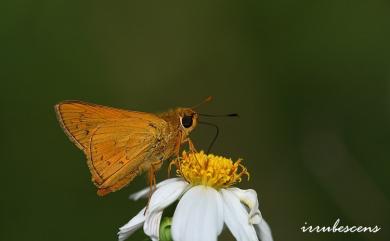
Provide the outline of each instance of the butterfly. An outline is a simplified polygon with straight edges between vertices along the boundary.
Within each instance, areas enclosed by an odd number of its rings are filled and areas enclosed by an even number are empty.
[[[72,142],[86,154],[88,166],[92,176],[92,182],[98,187],[97,194],[103,196],[127,186],[138,174],[148,171],[150,185],[156,185],[155,173],[161,166],[163,162],[174,155],[178,156],[181,145],[187,142],[194,148],[192,143],[188,136],[197,125],[199,115],[191,108],[176,108],[160,114],[155,114],[114,108],[80,101],[64,101],[55,105],[55,111],[61,127]],[[203,103],[209,101],[212,97],[208,97]]]

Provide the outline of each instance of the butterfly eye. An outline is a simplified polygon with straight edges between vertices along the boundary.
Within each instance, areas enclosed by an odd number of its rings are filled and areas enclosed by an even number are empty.
[[[181,122],[183,126],[183,127],[187,128],[191,127],[193,123],[193,119],[192,116],[184,116],[181,120]]]

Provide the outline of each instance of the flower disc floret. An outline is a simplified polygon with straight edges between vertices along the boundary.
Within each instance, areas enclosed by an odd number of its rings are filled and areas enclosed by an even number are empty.
[[[193,185],[203,185],[213,187],[217,189],[228,187],[238,182],[241,182],[242,176],[245,175],[249,178],[249,174],[246,168],[241,163],[241,159],[234,162],[230,159],[224,157],[211,154],[205,154],[203,151],[199,152],[192,152],[188,153],[183,151],[181,159],[176,163],[177,169],[177,174],[182,177],[188,182]]]

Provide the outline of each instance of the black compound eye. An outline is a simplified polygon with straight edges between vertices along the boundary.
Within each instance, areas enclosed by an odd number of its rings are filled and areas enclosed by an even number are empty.
[[[191,127],[193,123],[193,119],[192,116],[184,116],[181,121],[181,122],[183,126],[183,127],[187,128]]]

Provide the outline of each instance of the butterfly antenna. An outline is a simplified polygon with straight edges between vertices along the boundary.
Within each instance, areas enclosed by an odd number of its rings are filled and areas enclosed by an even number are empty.
[[[199,116],[210,117],[239,117],[239,114],[237,113],[224,114],[218,115],[204,114],[198,113]]]
[[[199,124],[202,124],[214,127],[216,130],[216,131],[215,135],[210,144],[207,151],[207,153],[208,155],[215,142],[219,134],[219,130],[218,126],[212,123],[207,122],[199,121]]]
[[[219,134],[219,129],[217,125],[212,123],[200,121],[197,123],[207,125],[214,127],[216,129],[216,133],[207,151],[207,155],[209,153],[217,138]],[[199,113],[198,112],[199,116],[210,117],[238,117],[240,116],[236,113],[226,114],[219,115],[203,114]]]
[[[191,108],[191,109],[195,109],[199,107],[204,104],[209,102],[213,99],[212,96],[208,96],[207,98],[202,101],[202,102],[192,107]]]

